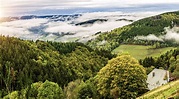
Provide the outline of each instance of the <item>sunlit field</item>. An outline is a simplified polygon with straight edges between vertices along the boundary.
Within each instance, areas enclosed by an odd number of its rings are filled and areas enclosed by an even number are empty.
[[[169,47],[163,48],[153,49],[152,46],[135,45],[120,45],[119,47],[113,50],[113,53],[125,53],[125,52],[130,54],[132,56],[136,58],[137,59],[142,59],[146,57],[153,56],[155,57],[156,55],[156,57],[167,52],[168,51],[172,49],[174,49],[174,47]]]

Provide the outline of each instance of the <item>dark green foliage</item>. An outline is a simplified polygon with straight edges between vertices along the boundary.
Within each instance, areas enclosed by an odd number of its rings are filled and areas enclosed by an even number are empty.
[[[82,43],[78,42],[69,42],[65,43],[55,42],[47,42],[54,47],[60,54],[64,54],[71,53],[73,51],[75,51],[76,47],[80,46],[83,47],[87,48],[89,51],[94,51],[94,49],[93,49],[90,47]],[[106,58],[110,59],[114,57],[116,56],[110,53],[112,52],[105,50],[103,50],[95,49],[95,51],[97,54]]]
[[[97,90],[96,87],[93,82],[92,82],[88,80],[87,82],[83,83],[79,86],[78,91],[77,98],[80,99],[90,99],[88,98],[97,99],[98,98],[97,94]]]
[[[68,84],[69,82],[77,79],[81,79],[86,80],[91,77],[95,76],[98,71],[104,66],[106,65],[108,59],[109,58],[104,56],[106,55],[98,54],[98,52],[103,53],[99,51],[96,51],[85,45],[81,43],[62,43],[50,42],[38,41],[34,42],[30,41],[22,40],[16,38],[6,37],[0,36],[0,90],[4,92],[0,92],[3,96],[15,90],[20,90],[24,88],[26,88],[32,83],[41,81],[43,82],[47,80],[52,81],[59,84],[59,86],[64,86]]]
[[[150,67],[155,65],[155,61],[153,57],[147,57],[144,59],[143,60],[141,64],[145,67]]]
[[[93,24],[97,22],[101,22],[99,23],[109,21],[106,19],[93,19],[91,20],[87,20],[89,21],[81,22],[74,25],[78,25],[76,26],[81,25],[88,25]]]
[[[179,66],[179,48],[176,49],[172,50],[171,50],[167,52],[166,53],[161,55],[161,56],[155,58],[151,57],[147,57],[144,59],[139,61],[141,65],[142,65],[147,69],[150,71],[153,67],[154,66],[156,68],[162,68],[166,70],[169,70],[175,77],[179,78],[179,68],[178,70]]]
[[[68,84],[64,89],[64,91],[65,99],[91,99],[89,98],[95,99],[99,99],[98,95],[97,94],[97,90],[95,85],[94,84],[94,80],[90,81],[92,80],[88,80],[85,82],[82,80],[78,79],[69,83]],[[94,77],[90,78],[90,79],[94,79],[92,78]]]
[[[151,67],[145,67],[147,75],[153,70],[156,68],[153,66],[149,66]]]
[[[70,53],[75,50],[76,47],[79,46],[87,48],[89,51],[93,51],[93,49],[91,49],[91,48],[87,46],[82,43],[74,42],[69,42],[65,43],[57,42],[48,42],[48,44],[49,44],[55,48],[60,54],[65,54]]]
[[[98,71],[107,63],[107,59],[103,58],[102,57],[97,55],[97,54],[93,52],[89,52],[86,48],[81,47],[77,47],[72,53],[68,54],[67,53],[65,57],[64,55],[61,60],[63,62],[62,65],[64,65],[66,70],[65,71],[66,74],[68,71],[68,74],[67,73],[65,77],[65,75],[60,77],[60,79],[64,79],[71,81],[79,78],[82,79],[86,80],[90,78],[91,77],[95,76]],[[70,78],[67,76],[68,75],[70,76]],[[64,82],[67,83],[69,82]]]
[[[29,99],[27,98],[34,99],[64,99],[64,95],[62,90],[61,87],[59,87],[57,83],[52,82],[48,81],[43,82],[45,83],[39,82],[31,84],[28,88],[23,89],[20,91],[14,91],[3,98],[4,99],[26,99],[24,98]]]

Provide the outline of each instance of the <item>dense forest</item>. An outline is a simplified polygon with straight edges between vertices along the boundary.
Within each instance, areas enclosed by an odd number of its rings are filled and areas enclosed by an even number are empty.
[[[164,41],[156,40],[146,40],[134,39],[138,36],[147,36],[152,34],[153,35],[158,36],[165,35],[166,33],[165,28],[168,27],[171,29],[174,27],[178,27],[179,25],[179,13],[178,11],[176,12],[170,12],[155,16],[154,16],[147,18],[142,19],[132,23],[132,24],[119,28],[109,31],[111,32],[107,32],[100,34],[97,38],[90,40],[92,41],[87,42],[87,46],[88,45],[93,48],[96,48],[111,51],[113,50],[122,44],[128,44],[147,45],[155,45],[157,49],[158,48],[161,47],[174,46],[178,46],[179,44],[171,40],[164,39]]]
[[[146,83],[145,85],[146,76],[145,69],[141,66],[137,60],[128,55],[119,55],[121,56],[112,55],[109,51],[102,52],[98,50],[94,50],[87,46],[81,43],[62,43],[52,42],[36,41],[36,42],[24,40],[16,39],[18,38],[0,36],[0,89],[0,96],[8,99],[11,98],[21,98],[34,97],[41,98],[46,97],[57,98],[67,98],[71,99],[71,97],[77,98],[77,97],[81,98],[92,97],[98,98],[102,97],[105,98],[109,98],[116,97],[115,93],[119,91],[121,92],[121,96],[126,97],[135,97],[142,93],[146,92]],[[122,85],[118,86],[118,83],[124,83],[132,86],[123,88]],[[138,73],[140,70],[142,77],[137,74],[135,75],[131,72]],[[132,89],[140,90],[143,92],[133,92]],[[131,81],[140,83],[134,86]],[[116,76],[123,71],[126,71],[120,76]],[[136,76],[136,79],[131,78],[130,76]],[[107,85],[104,90],[103,88],[106,82]],[[111,68],[110,72],[106,74],[109,69],[107,68]],[[125,77],[129,77],[127,81],[126,81]],[[108,88],[114,89],[109,91]],[[106,89],[105,93],[102,92]],[[117,82],[113,82],[113,79]],[[118,61],[120,63],[115,63]],[[107,78],[111,76],[112,78]],[[118,88],[121,87],[121,89]]]
[[[21,40],[16,38],[0,36],[0,94],[1,98],[8,99],[21,98],[19,99],[30,98],[35,98],[39,99],[43,98],[64,99],[64,98],[71,99],[75,99],[79,98],[82,99],[91,98],[95,99],[104,98],[109,98],[111,99],[119,97],[122,99],[131,98],[135,98],[141,95],[147,91],[147,85],[146,83],[147,75],[152,69],[157,68],[168,69],[172,73],[174,77],[179,78],[178,58],[179,60],[179,49],[175,49],[168,52],[158,57],[147,57],[144,59],[139,61],[133,58],[129,54],[114,55],[107,51],[103,52],[99,50],[94,50],[87,46],[81,43],[68,43],[48,42],[40,41],[32,42],[34,41]]]
[[[1,96],[3,96],[10,92],[14,90],[20,90],[20,89],[28,87],[31,83],[40,81],[44,82],[46,80],[52,81],[57,83],[61,86],[65,86],[66,85],[71,81],[75,80],[76,79],[81,79],[86,80],[95,75],[100,69],[106,65],[108,59],[109,58],[102,55],[97,54],[98,51],[93,50],[81,43],[58,43],[38,41],[35,42],[16,39],[17,38],[5,37],[1,36],[0,39],[0,80]]]

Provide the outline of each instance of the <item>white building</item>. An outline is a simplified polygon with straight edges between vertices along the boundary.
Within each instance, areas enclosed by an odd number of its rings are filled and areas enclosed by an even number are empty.
[[[164,84],[168,83],[169,81],[169,71],[164,70],[160,69],[154,69],[153,71],[148,74],[148,76],[147,81],[149,90],[151,90],[158,87],[163,85]]]

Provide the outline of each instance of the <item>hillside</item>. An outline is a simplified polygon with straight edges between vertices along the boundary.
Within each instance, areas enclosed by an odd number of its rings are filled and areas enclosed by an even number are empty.
[[[63,43],[51,42],[35,41],[37,42],[22,40],[15,38],[0,36],[0,97],[1,97],[12,91],[17,90],[19,90],[26,87],[30,84],[36,82],[41,81],[43,82],[47,80],[52,81],[58,83],[59,86],[64,86],[68,84],[69,82],[77,79],[81,79],[86,80],[96,75],[99,70],[107,64],[108,58],[110,59],[110,57],[106,57],[107,53],[103,54],[99,54],[103,52],[101,52],[96,50],[96,51],[85,45],[81,43]],[[110,56],[110,54],[107,55]]]
[[[174,81],[160,87],[150,91],[139,97],[136,99],[170,99],[168,98],[174,99],[178,99],[179,97],[179,80],[175,81]]]
[[[178,29],[179,23],[179,11],[175,11],[177,12],[172,12],[166,13],[159,15],[146,18],[136,21],[133,23],[129,25],[119,28],[115,29],[110,32],[106,32],[101,34],[96,38],[86,43],[90,46],[94,48],[103,49],[111,51],[118,47],[122,44],[130,44],[145,45],[149,45],[156,46],[156,48],[171,46],[177,46],[178,44],[178,35],[179,27]]]
[[[146,75],[145,68],[141,66],[137,60],[129,55],[122,55],[115,57],[109,52],[105,52],[97,50],[94,50],[87,46],[82,43],[68,43],[50,42],[46,42],[37,40],[36,42],[26,40],[22,40],[17,38],[0,36],[0,98],[7,99],[12,99],[16,98],[19,99],[32,98],[42,99],[42,97],[53,97],[52,99],[58,99],[54,97],[61,97],[60,99],[64,99],[62,97],[66,97],[66,99],[79,99],[78,96],[81,99],[89,97],[96,97],[93,99],[107,98],[116,97],[116,91],[112,88],[121,88],[117,90],[121,91],[120,97],[136,97],[140,94],[144,93],[146,88]],[[107,85],[111,83],[111,86],[102,87],[104,84],[101,83],[101,81]],[[113,86],[113,84],[117,85],[118,81],[122,82],[120,86]],[[125,70],[127,71],[120,76],[116,76]],[[130,87],[123,87],[122,89],[123,84],[130,85]],[[106,76],[101,72],[109,72]],[[140,91],[133,92],[130,88]],[[103,93],[103,89],[105,90],[110,88],[110,91],[108,90]],[[136,80],[130,77],[135,75]],[[106,68],[111,68],[110,72]],[[74,94],[74,96],[69,96],[70,94]],[[127,81],[126,82],[126,77],[129,77]],[[126,65],[130,67],[126,69]],[[105,80],[109,81],[107,84]],[[137,83],[134,86],[133,83]],[[116,60],[118,62],[116,65]],[[117,72],[118,74],[113,73]],[[115,82],[112,80],[115,79]],[[75,97],[77,98],[71,98]]]

